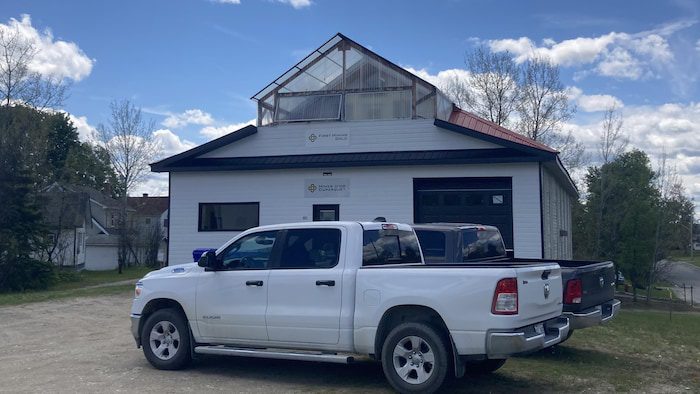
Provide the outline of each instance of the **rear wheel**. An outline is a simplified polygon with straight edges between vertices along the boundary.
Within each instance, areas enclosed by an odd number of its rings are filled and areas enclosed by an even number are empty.
[[[153,313],[146,321],[143,326],[141,333],[141,340],[144,354],[147,360],[155,367],[159,369],[170,370],[183,368],[191,361],[190,346],[190,339],[188,327],[186,320],[179,311],[172,309],[162,309]]]
[[[419,323],[403,323],[394,328],[387,337],[383,345],[381,358],[384,374],[393,388],[402,393],[432,393],[438,390],[445,381],[449,365],[449,351],[444,339],[435,329],[427,325]]]

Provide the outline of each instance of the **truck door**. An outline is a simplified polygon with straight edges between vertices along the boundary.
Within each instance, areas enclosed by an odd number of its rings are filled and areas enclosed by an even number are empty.
[[[270,270],[268,294],[267,321],[267,330],[270,341],[302,343],[335,344],[339,342],[340,326],[343,264],[340,260],[345,251],[341,246],[342,230],[337,228],[307,228],[286,230],[278,264]]]
[[[196,314],[197,326],[202,337],[216,339],[222,342],[241,340],[268,340],[265,322],[265,314],[268,298],[269,264],[276,249],[278,231],[265,231],[248,235],[234,242],[217,256],[223,261],[221,270],[202,273],[197,283],[196,306]]]

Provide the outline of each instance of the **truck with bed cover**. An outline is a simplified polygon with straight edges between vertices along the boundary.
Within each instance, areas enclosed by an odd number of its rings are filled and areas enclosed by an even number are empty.
[[[408,393],[437,391],[449,376],[461,377],[466,372],[490,372],[500,367],[509,356],[531,352],[559,343],[568,335],[569,320],[562,316],[562,287],[561,269],[555,262],[537,261],[425,264],[415,231],[407,224],[367,222],[307,222],[252,228],[235,237],[215,251],[208,251],[195,263],[171,266],[150,273],[137,282],[131,312],[132,334],[151,364],[158,369],[178,369],[188,364],[196,354],[223,355],[346,363],[368,357],[381,362],[385,376],[395,390]]]

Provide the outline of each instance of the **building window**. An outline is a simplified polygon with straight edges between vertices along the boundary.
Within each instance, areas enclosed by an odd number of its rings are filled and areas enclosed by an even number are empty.
[[[145,218],[145,224],[147,225],[151,224],[151,218]]]
[[[244,203],[199,203],[199,212],[198,231],[242,231],[259,225],[259,202],[248,202]]]

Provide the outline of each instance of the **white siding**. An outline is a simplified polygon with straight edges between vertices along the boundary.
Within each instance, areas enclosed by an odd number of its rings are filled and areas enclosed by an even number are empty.
[[[331,169],[335,178],[347,178],[350,182],[350,196],[334,198],[304,198],[305,179],[322,177],[322,169],[310,169],[262,171],[171,173],[169,265],[191,262],[193,249],[204,247],[218,247],[238,232],[198,232],[198,203],[203,202],[260,202],[260,225],[277,223],[307,221],[312,220],[312,204],[340,204],[340,220],[371,220],[378,216],[385,216],[389,221],[413,223],[413,178],[448,177],[512,177],[513,195],[514,247],[517,257],[541,258],[540,211],[538,169],[537,163],[430,166],[348,168]]]
[[[502,146],[472,138],[433,126],[434,120],[419,120],[389,120],[375,121],[299,123],[260,127],[257,133],[241,140],[200,156],[207,158],[288,155],[328,153],[395,151],[475,149],[502,148]],[[347,143],[331,143],[321,140],[311,143],[307,140],[311,132],[317,135],[330,132],[346,134],[350,137]]]
[[[117,254],[118,249],[117,246],[113,246],[89,245],[86,251],[87,256],[85,264],[85,270],[94,270],[98,271],[103,270],[111,270],[116,269],[118,265]]]
[[[546,169],[542,168],[542,196],[543,218],[544,258],[559,259],[572,259],[572,198],[562,187],[556,179]]]

